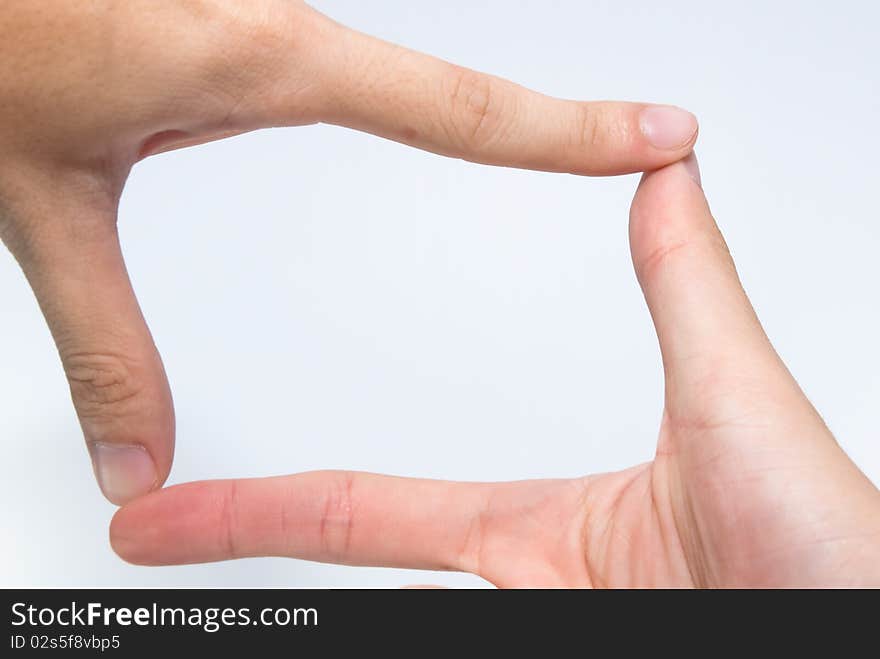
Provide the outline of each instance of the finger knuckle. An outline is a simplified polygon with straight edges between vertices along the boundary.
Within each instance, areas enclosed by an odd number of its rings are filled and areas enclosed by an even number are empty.
[[[489,76],[460,67],[453,66],[450,71],[447,86],[449,112],[447,122],[451,138],[462,146],[472,150],[480,151],[486,148],[503,136],[504,124],[503,118],[505,110],[505,97],[497,81]]]
[[[571,142],[577,149],[594,150],[602,147],[606,139],[600,112],[584,103],[577,103],[576,108],[576,118]]]
[[[486,537],[490,516],[488,510],[482,510],[471,519],[463,541],[457,553],[455,560],[451,561],[451,568],[475,574],[481,574],[484,566],[484,551],[486,547]]]
[[[319,540],[323,554],[339,561],[344,561],[349,554],[349,550],[354,523],[353,492],[355,484],[355,475],[350,472],[344,472],[333,477],[325,492],[319,528]]]
[[[638,260],[637,269],[643,278],[651,278],[659,271],[667,267],[672,260],[681,256],[685,250],[689,248],[691,243],[686,240],[675,240],[661,244],[653,249],[646,255]]]
[[[84,352],[65,355],[64,364],[74,403],[81,417],[99,420],[103,417],[112,416],[124,412],[127,406],[141,395],[142,389],[136,366],[129,360],[118,355],[107,353]]]
[[[236,558],[244,556],[238,541],[239,535],[238,513],[240,505],[238,489],[235,481],[230,481],[229,486],[222,500],[218,527],[219,535],[219,544],[225,556],[232,558]]]
[[[650,245],[650,249],[638,250],[634,260],[637,274],[643,282],[652,281],[665,271],[683,267],[682,264],[692,263],[708,256],[712,261],[736,271],[725,240],[715,226],[693,230],[681,226],[673,217],[669,209],[663,209],[661,213],[654,215],[648,223],[640,210],[638,217],[642,218],[636,229],[640,234],[637,239]]]

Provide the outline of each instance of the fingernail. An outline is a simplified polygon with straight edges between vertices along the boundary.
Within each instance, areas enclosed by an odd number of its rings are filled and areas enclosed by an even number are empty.
[[[672,106],[650,106],[642,110],[640,117],[640,129],[650,143],[656,148],[664,150],[673,150],[681,147],[691,141],[697,130],[698,124],[694,115],[680,108]]]
[[[689,176],[702,188],[700,168],[698,162],[695,152],[691,152],[682,162]]]
[[[94,442],[88,445],[96,478],[105,497],[112,503],[121,506],[129,501],[150,491],[154,488],[158,480],[155,465],[150,455],[144,447],[137,445],[122,445]]]

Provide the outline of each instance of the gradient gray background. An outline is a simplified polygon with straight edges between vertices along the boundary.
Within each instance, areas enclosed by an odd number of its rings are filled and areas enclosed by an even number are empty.
[[[619,469],[652,458],[661,407],[662,379],[656,339],[629,261],[626,217],[637,176],[603,180],[490,168],[442,158],[344,129],[317,126],[263,132],[150,159],[135,168],[122,202],[121,232],[131,277],[168,369],[176,401],[179,446],[170,482],[341,468],[454,479],[490,480],[564,476]],[[468,2],[326,1],[313,5],[357,29],[560,96],[669,102],[687,107],[701,118],[700,156],[705,189],[760,316],[774,344],[847,451],[875,482],[880,482],[880,292],[880,227],[876,206],[879,101],[876,32],[880,11],[874,2]],[[0,585],[325,585],[482,584],[472,576],[330,566],[282,559],[157,569],[127,566],[110,551],[106,528],[114,509],[98,494],[56,353],[35,302],[11,255],[1,253],[0,444]]]

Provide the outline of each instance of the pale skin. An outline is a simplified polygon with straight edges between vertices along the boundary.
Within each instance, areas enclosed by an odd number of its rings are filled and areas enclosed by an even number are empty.
[[[62,3],[4,0],[0,19],[0,235],[22,266],[53,332],[101,488],[110,501],[124,505],[111,522],[111,542],[123,559],[146,564],[186,563],[268,555],[353,564],[470,571],[499,586],[763,586],[880,585],[880,492],[846,456],[772,348],[739,282],[734,266],[703,195],[692,151],[698,129],[691,114],[637,103],[562,101],[385,43],[342,27],[298,2],[285,0]],[[265,127],[319,122],[345,125],[453,157],[489,164],[593,175],[646,171],[629,216],[633,261],[658,333],[666,377],[665,407],[654,461],[623,472],[574,479],[495,483],[436,482],[347,472],[317,472],[278,478],[191,483],[162,489],[173,455],[174,415],[164,370],[127,278],[116,231],[117,202],[132,165],[151,154]]]

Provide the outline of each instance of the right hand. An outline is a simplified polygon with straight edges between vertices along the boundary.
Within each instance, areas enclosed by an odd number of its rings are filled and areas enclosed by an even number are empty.
[[[178,485],[150,494],[118,510],[111,524],[111,542],[121,557],[138,564],[169,565],[263,556],[281,556],[339,563],[473,572],[501,587],[760,587],[880,586],[880,492],[843,451],[771,345],[739,281],[734,263],[703,194],[695,157],[643,176],[630,212],[630,240],[633,263],[654,322],[665,372],[665,402],[654,460],[622,471],[572,478],[496,483],[470,483],[412,479],[351,472],[314,472],[273,478],[207,481]]]
[[[670,107],[608,102],[587,103],[559,100],[377,40],[339,25],[295,0],[137,0],[73,3],[3,0],[0,13],[0,236],[21,264],[54,336],[101,488],[109,501],[120,505],[162,485],[170,471],[174,441],[174,418],[171,396],[163,367],[127,277],[116,229],[117,203],[132,165],[147,155],[265,127],[326,122],[366,131],[441,154],[489,164],[591,175],[604,175],[656,169],[687,156],[696,140],[697,124],[692,115]]]

